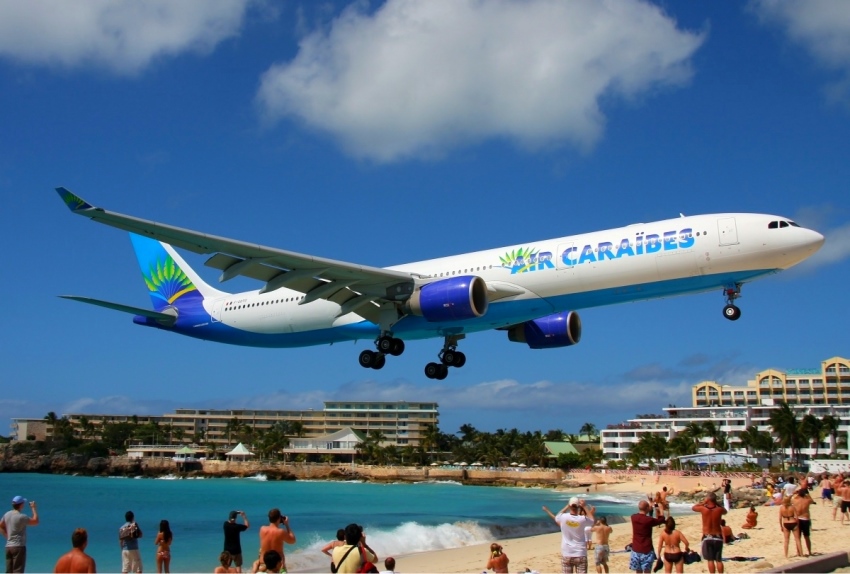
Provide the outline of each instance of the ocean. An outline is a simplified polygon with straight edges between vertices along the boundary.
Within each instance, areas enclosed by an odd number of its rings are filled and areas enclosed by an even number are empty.
[[[90,535],[87,552],[95,558],[100,572],[120,571],[121,566],[117,532],[126,511],[132,509],[145,536],[139,541],[146,572],[156,572],[154,540],[162,519],[168,520],[174,535],[171,572],[211,572],[217,565],[223,542],[222,525],[231,510],[245,510],[251,526],[242,536],[243,555],[249,567],[258,552],[258,527],[268,523],[267,514],[275,506],[288,516],[298,543],[286,547],[288,571],[327,571],[329,562],[319,549],[335,537],[336,530],[354,522],[364,526],[368,542],[381,558],[488,542],[500,539],[555,532],[556,527],[540,508],[545,504],[555,513],[574,495],[585,496],[597,509],[597,515],[626,516],[634,512],[639,495],[595,496],[593,492],[572,493],[547,489],[467,486],[452,482],[434,482],[386,484],[322,481],[266,481],[262,475],[252,478],[178,479],[173,477],[146,479],[3,473],[0,477],[0,500],[7,499],[10,509],[12,496],[21,495],[37,502],[41,525],[28,528],[27,572],[51,572],[58,557],[71,548],[70,535],[75,528],[85,527]],[[403,560],[397,567],[403,571]]]

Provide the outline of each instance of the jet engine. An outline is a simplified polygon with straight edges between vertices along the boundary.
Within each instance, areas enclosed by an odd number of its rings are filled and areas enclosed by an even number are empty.
[[[407,303],[407,309],[411,314],[424,317],[428,322],[435,322],[470,319],[480,317],[486,313],[489,303],[486,282],[479,276],[458,276],[429,283],[413,293]]]
[[[508,339],[513,342],[526,343],[531,349],[541,349],[565,347],[579,343],[581,336],[581,321],[577,312],[570,311],[553,314],[513,326],[508,329]]]

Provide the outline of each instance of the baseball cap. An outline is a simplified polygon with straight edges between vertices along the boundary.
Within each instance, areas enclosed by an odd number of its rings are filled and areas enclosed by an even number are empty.
[[[579,504],[579,499],[576,497],[572,497],[569,501],[569,506],[578,506]]]
[[[234,520],[237,516],[237,511],[230,511],[229,514],[229,518],[230,520]]]
[[[12,504],[14,505],[23,504],[24,504],[28,501],[23,497],[19,495],[15,496],[12,500]]]

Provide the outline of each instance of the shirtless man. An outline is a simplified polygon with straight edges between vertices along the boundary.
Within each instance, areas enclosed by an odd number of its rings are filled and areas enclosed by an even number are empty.
[[[839,490],[841,499],[841,525],[843,525],[846,517],[850,520],[850,479],[845,479],[843,483],[843,487]]]
[[[94,559],[85,553],[85,549],[87,545],[87,530],[79,528],[73,532],[71,537],[72,545],[72,550],[60,557],[54,568],[54,573],[96,573],[96,565]]]
[[[722,559],[723,541],[720,520],[726,512],[725,508],[717,505],[717,495],[713,492],[709,492],[704,502],[692,506],[693,511],[701,513],[703,538],[702,543],[702,555],[707,564],[709,572],[713,574],[717,572],[722,574],[724,570]]]
[[[601,516],[590,530],[594,533],[595,541],[595,558],[596,570],[598,574],[609,572],[608,561],[610,552],[609,541],[609,536],[614,529],[607,524],[607,518]]]
[[[811,520],[809,506],[814,503],[809,493],[808,489],[804,487],[798,490],[792,500],[792,504],[795,508],[797,513],[798,523],[801,535],[804,539],[809,557],[812,554],[810,536],[811,526]]]
[[[288,517],[282,516],[278,508],[274,508],[269,511],[268,516],[270,524],[261,527],[259,532],[260,544],[260,554],[264,556],[268,552],[273,550],[279,553],[281,557],[281,568],[285,568],[285,556],[283,548],[285,543],[295,544],[296,538],[289,525]],[[280,528],[281,523],[286,528],[284,530]]]
[[[664,486],[660,494],[660,505],[662,514],[666,518],[670,518],[670,504],[667,496],[674,494],[672,488],[668,491],[668,487]]]

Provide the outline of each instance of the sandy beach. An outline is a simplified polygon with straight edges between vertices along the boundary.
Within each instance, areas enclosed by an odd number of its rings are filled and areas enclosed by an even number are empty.
[[[806,559],[797,557],[793,537],[789,544],[789,558],[784,558],[782,533],[779,526],[778,507],[757,507],[758,527],[750,530],[742,530],[747,509],[734,509],[725,516],[735,535],[745,532],[751,537],[724,547],[723,557],[760,557],[757,561],[723,561],[726,572],[752,572]],[[482,544],[466,547],[397,557],[396,569],[406,574],[434,572],[445,573],[484,572],[490,544]],[[524,538],[499,540],[510,560],[510,572],[524,572],[527,568],[541,573],[560,572],[560,533],[552,522],[553,533]],[[597,475],[598,485],[590,487],[591,493],[613,492],[644,493],[659,489],[665,485],[677,492],[693,490],[720,482],[720,478],[676,477],[661,477],[657,485],[654,478],[646,477],[642,487],[640,477],[624,478],[608,478]],[[821,504],[818,491],[811,493],[817,504],[811,507],[812,525],[811,541],[814,555],[848,550],[847,535],[850,531],[850,523],[841,526],[839,520],[832,521],[832,506]],[[614,524],[610,540],[612,553],[609,566],[611,572],[628,572],[629,553],[622,550],[631,542],[631,523]],[[699,551],[701,532],[700,516],[694,513],[676,517],[678,529],[684,533],[694,550]],[[685,567],[686,572],[709,572],[703,561]],[[595,572],[591,550],[588,571]],[[555,512],[561,508],[554,503],[549,508]],[[541,520],[551,520],[541,511]],[[657,548],[658,533],[653,538]]]

